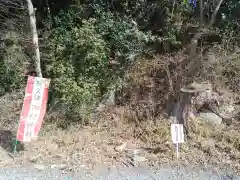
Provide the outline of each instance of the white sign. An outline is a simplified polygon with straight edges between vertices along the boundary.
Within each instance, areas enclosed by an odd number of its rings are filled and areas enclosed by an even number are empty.
[[[177,144],[180,143],[184,143],[184,135],[183,128],[183,124],[172,124],[171,127],[171,131],[172,139],[173,143]]]
[[[176,147],[177,159],[179,158],[179,145],[180,143],[184,143],[184,135],[183,128],[183,124],[172,124],[171,126],[171,130],[172,140],[175,145],[176,143]]]

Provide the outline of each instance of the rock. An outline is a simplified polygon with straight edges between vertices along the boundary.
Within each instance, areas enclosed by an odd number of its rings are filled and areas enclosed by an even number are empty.
[[[127,147],[127,142],[125,142],[120,145],[115,147],[114,149],[119,152],[125,151]]]
[[[30,157],[29,160],[29,161],[33,163],[37,162],[38,158],[38,156],[32,156],[34,157]]]
[[[203,120],[209,122],[207,123],[216,124],[221,124],[222,122],[222,118],[215,114],[216,113],[208,112],[201,112],[203,113],[199,113],[199,118]]]
[[[134,154],[132,159],[135,164],[138,163],[144,162],[148,160],[143,156],[135,155]]]
[[[66,164],[54,164],[50,166],[52,168],[50,169],[55,169],[56,168],[62,170],[68,167],[67,166]]]
[[[139,153],[140,149],[138,149],[136,144],[132,141],[128,141],[127,146],[127,151],[128,153],[137,154]]]
[[[209,148],[213,148],[215,145],[215,143],[213,139],[207,139],[209,140],[205,140],[201,142],[201,146],[204,148],[211,147]]]
[[[210,89],[203,92],[200,92],[195,96],[192,98],[192,105],[193,103],[197,111],[208,108],[213,109],[215,109],[215,107],[219,107],[220,104],[219,99],[220,101],[220,97],[218,93],[214,92]]]
[[[210,90],[210,91],[212,90],[212,86],[209,82],[205,82],[199,83],[194,82],[190,84],[186,86],[185,86],[182,88],[181,89],[182,92],[191,93],[201,92],[205,92],[206,90]]]
[[[232,104],[225,104],[221,106],[218,108],[218,113],[224,118],[230,119],[234,117],[236,114],[234,111],[235,111],[235,106]]]
[[[45,169],[45,166],[43,165],[37,164],[32,165],[35,166],[33,167],[39,170],[41,170]]]

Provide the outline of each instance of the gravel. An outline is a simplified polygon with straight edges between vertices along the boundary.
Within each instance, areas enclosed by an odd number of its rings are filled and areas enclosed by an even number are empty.
[[[48,168],[40,170],[33,168],[12,169],[8,168],[2,168],[0,171],[0,179],[3,180],[63,180],[90,180],[88,179],[97,180],[169,180],[228,180],[240,180],[240,177],[235,177],[232,175],[219,175],[212,172],[207,172],[203,170],[198,171],[194,171],[190,169],[184,168],[169,168],[157,170],[151,170],[143,168],[130,168],[110,169],[112,170],[107,169],[103,169],[96,171],[93,173],[87,172],[89,171],[80,170],[77,172],[68,172],[68,173],[55,169]]]

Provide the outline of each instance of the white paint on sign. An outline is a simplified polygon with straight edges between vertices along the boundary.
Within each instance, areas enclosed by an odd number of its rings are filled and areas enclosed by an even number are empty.
[[[30,108],[26,125],[26,130],[24,134],[24,141],[31,141],[32,136],[34,133],[34,128],[36,123],[38,119],[40,114],[40,110],[43,97],[44,87],[45,83],[45,79],[43,78],[35,77],[33,89],[32,96],[31,105],[30,103]]]
[[[173,143],[177,144],[180,143],[184,143],[184,137],[183,128],[183,124],[172,124],[171,127],[171,131],[172,139]]]

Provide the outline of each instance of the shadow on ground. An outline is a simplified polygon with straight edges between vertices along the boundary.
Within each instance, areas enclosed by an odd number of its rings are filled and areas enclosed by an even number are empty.
[[[150,148],[142,147],[142,149],[150,153],[158,154],[161,153],[166,153],[168,151],[170,150],[168,149],[172,147],[162,147]]]
[[[12,153],[13,151],[13,146],[15,142],[16,134],[9,130],[1,130],[0,128],[0,146],[6,151]],[[17,151],[23,151],[24,149],[24,145],[19,142],[17,144]]]

